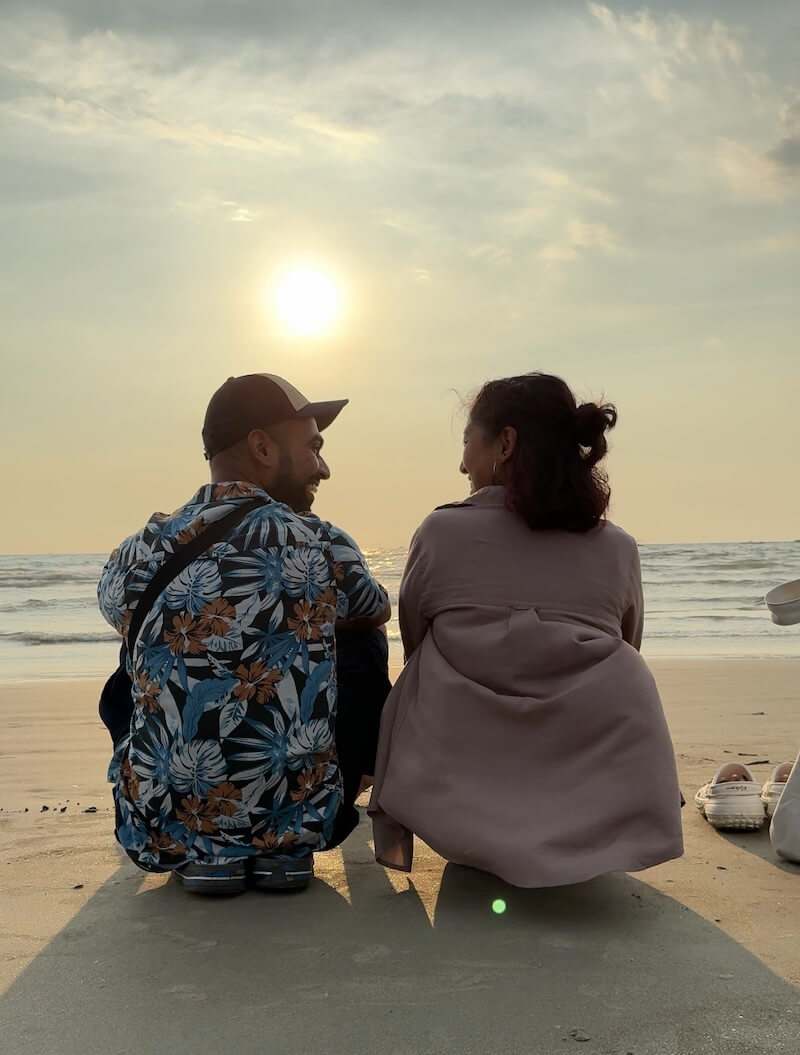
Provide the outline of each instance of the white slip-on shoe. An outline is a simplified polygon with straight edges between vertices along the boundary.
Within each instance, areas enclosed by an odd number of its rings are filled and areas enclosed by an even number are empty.
[[[793,761],[788,761],[782,763],[775,768],[770,779],[763,784],[760,797],[766,811],[766,816],[771,819],[774,813],[793,768]]]
[[[716,829],[757,830],[763,826],[765,819],[764,805],[761,800],[761,789],[748,767],[742,764],[731,762],[721,765],[711,782],[702,786],[695,795],[695,804],[709,823]]]

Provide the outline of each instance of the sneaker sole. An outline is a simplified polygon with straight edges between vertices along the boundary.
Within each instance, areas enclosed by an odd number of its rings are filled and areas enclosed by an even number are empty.
[[[244,893],[247,887],[246,877],[233,877],[229,875],[209,876],[183,876],[178,872],[174,872],[175,877],[179,884],[189,893],[219,896],[234,896]]]
[[[302,864],[294,869],[289,862],[276,862],[269,865],[254,863],[251,874],[253,888],[262,891],[287,890],[292,889],[299,890],[307,888],[314,877],[313,865]]]
[[[731,801],[696,803],[701,813],[712,827],[716,829],[739,830],[758,830],[763,827],[766,818],[763,805],[759,799],[755,802],[741,802]]]

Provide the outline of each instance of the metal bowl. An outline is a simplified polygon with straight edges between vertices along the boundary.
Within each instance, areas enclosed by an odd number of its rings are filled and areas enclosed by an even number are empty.
[[[771,613],[772,622],[784,626],[800,623],[800,579],[780,585],[769,591],[765,597],[765,602]]]

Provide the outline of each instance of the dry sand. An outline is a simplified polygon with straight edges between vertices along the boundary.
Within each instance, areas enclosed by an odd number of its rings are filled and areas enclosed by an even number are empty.
[[[164,877],[147,877],[120,855],[113,840],[109,789],[104,780],[109,743],[95,715],[98,682],[0,686],[0,818],[2,897],[0,901],[0,1050],[5,1055],[147,1055],[151,1053],[342,1053],[547,1055],[575,1051],[589,1055],[753,1055],[800,1050],[800,870],[775,859],[766,833],[722,836],[701,821],[690,799],[721,761],[743,758],[763,780],[776,762],[795,756],[800,735],[800,661],[654,661],[673,733],[685,795],[686,857],[635,877],[615,875],[575,888],[551,891],[517,891],[488,876],[447,865],[424,849],[410,878],[380,869],[371,858],[366,820],[341,850],[318,856],[318,880],[306,894],[274,897],[252,893],[221,903],[187,896]],[[507,903],[502,916],[491,911],[498,897]]]

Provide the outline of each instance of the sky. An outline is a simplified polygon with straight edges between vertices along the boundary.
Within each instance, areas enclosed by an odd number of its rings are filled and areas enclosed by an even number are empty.
[[[403,546],[431,508],[467,494],[459,469],[464,400],[486,379],[539,369],[563,376],[581,398],[606,397],[620,410],[608,462],[613,493],[611,517],[643,542],[799,538],[800,510],[797,461],[800,385],[800,6],[793,1],[681,0],[668,4],[445,0],[293,0],[174,0],[0,1],[0,448],[7,495],[0,518],[0,552],[105,552],[142,525],[152,511],[177,509],[208,478],[199,431],[209,395],[232,373],[281,373],[313,400],[349,396],[351,403],[325,436],[332,479],[322,487],[314,510],[350,531],[364,547]],[[321,269],[341,292],[341,311],[331,328],[313,337],[290,334],[273,309],[273,290],[290,267],[300,264]]]

